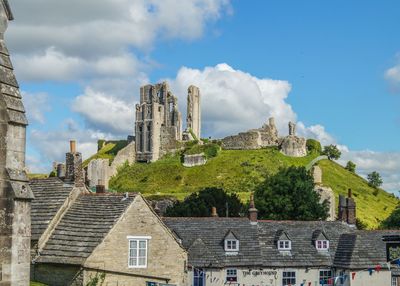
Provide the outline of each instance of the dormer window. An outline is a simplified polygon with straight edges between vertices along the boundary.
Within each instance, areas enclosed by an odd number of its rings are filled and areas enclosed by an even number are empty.
[[[236,254],[239,250],[239,240],[235,234],[231,231],[227,231],[229,232],[225,235],[224,242],[224,248],[225,252],[232,254]]]
[[[278,230],[275,235],[275,238],[274,238],[276,245],[277,249],[281,251],[290,251],[291,249],[291,242],[292,242],[288,234],[283,230]]]
[[[328,250],[329,248],[329,241],[327,240],[317,240],[316,242],[316,246],[317,250]]]
[[[329,250],[329,240],[327,236],[324,232],[320,230],[315,230],[312,236],[312,240],[315,247],[318,251],[325,251]]]
[[[291,250],[291,241],[289,240],[279,240],[278,243],[278,250]]]
[[[238,252],[239,250],[239,241],[235,239],[226,239],[225,242],[225,251],[230,252]]]

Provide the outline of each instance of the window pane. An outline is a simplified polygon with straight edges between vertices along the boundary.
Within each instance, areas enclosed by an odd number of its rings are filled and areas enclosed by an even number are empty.
[[[130,240],[130,248],[137,248],[137,241],[135,240]]]
[[[140,241],[139,242],[139,248],[146,248],[146,242],[148,241],[142,241],[144,240]]]
[[[139,266],[145,266],[146,262],[146,259],[143,257],[144,258],[140,257],[139,258]]]
[[[146,255],[146,250],[144,249],[139,249],[139,257],[145,257]]]

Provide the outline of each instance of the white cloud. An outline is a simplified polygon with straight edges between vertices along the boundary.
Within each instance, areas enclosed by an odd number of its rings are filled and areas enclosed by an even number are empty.
[[[296,116],[291,107],[285,100],[291,89],[291,85],[286,81],[276,80],[265,78],[260,79],[242,71],[234,69],[226,64],[219,64],[214,67],[207,67],[201,70],[182,67],[179,71],[175,79],[171,80],[171,88],[179,98],[180,106],[181,110],[185,110],[186,105],[187,87],[192,84],[199,87],[202,96],[201,101],[202,114],[203,134],[209,136],[218,137],[225,136],[252,128],[259,128],[271,116],[275,117],[278,128],[282,131],[287,129],[287,123],[291,120],[295,120]]]
[[[52,109],[51,108],[48,101],[48,94],[44,93],[30,93],[22,91],[21,91],[24,101],[24,106],[26,110],[28,119],[30,123],[36,122],[39,123],[44,124],[45,122],[45,117],[44,113],[49,111]]]
[[[385,78],[388,82],[390,84],[390,88],[395,92],[400,90],[400,64],[399,64],[388,69],[385,73]]]

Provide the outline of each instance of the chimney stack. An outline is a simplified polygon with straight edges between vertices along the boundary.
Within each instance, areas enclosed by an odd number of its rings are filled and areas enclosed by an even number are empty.
[[[249,218],[250,222],[252,225],[256,225],[258,221],[258,211],[255,207],[254,198],[254,193],[252,193],[250,197],[249,212]]]
[[[105,191],[105,186],[102,182],[102,180],[98,180],[98,184],[96,186],[96,194],[100,194],[105,193],[106,189]]]
[[[348,188],[348,196],[346,199],[343,195],[339,195],[338,218],[339,221],[345,222],[350,225],[355,225],[356,223],[356,204],[354,199],[352,196],[352,190]]]
[[[56,170],[57,176],[58,178],[63,179],[65,178],[66,169],[65,164],[61,163],[57,164]]]
[[[85,187],[85,180],[84,171],[82,167],[82,155],[81,153],[76,151],[76,142],[72,139],[70,142],[70,152],[66,153],[66,167],[65,180],[69,181],[74,182],[76,188],[77,187]]]
[[[211,216],[214,217],[218,217],[218,215],[216,207],[212,207],[211,212]]]

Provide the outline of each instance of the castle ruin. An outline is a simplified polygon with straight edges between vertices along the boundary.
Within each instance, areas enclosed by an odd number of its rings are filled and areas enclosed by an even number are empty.
[[[30,278],[30,250],[31,228],[30,212],[33,195],[29,186],[25,168],[26,127],[28,123],[25,115],[25,111],[20,93],[18,84],[14,74],[8,51],[4,41],[4,35],[9,21],[14,19],[7,0],[0,0],[0,285],[9,285],[28,286]]]
[[[192,86],[188,87],[187,127],[186,132],[182,133],[182,116],[178,109],[178,101],[177,97],[173,95],[167,83],[165,82],[152,85],[145,85],[140,88],[140,103],[136,105],[135,139],[136,149],[136,161],[141,162],[154,162],[167,153],[178,149],[180,141],[195,139],[192,134],[199,139],[200,137],[201,120],[200,105],[200,92],[198,87]]]

